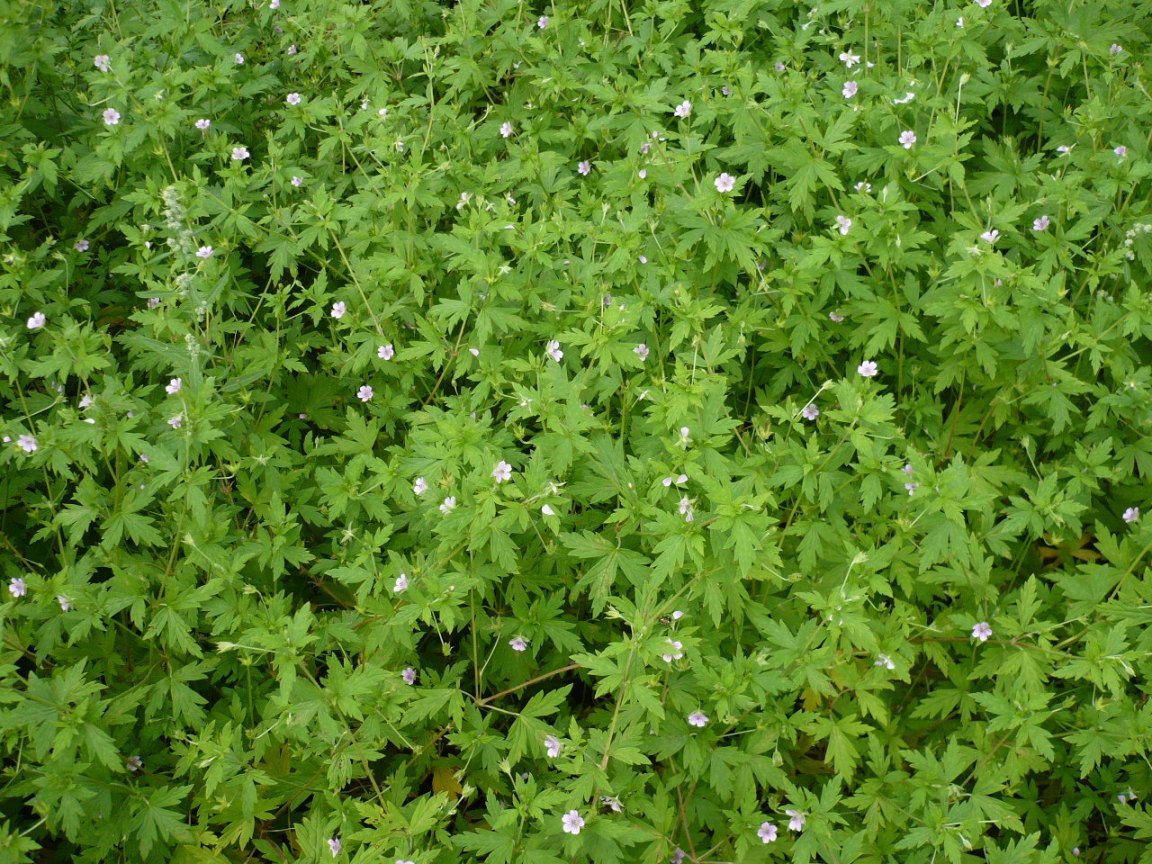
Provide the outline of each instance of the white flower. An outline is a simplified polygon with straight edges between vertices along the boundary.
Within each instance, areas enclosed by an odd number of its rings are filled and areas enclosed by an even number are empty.
[[[554,516],[555,514],[553,509],[548,504],[544,504],[541,508],[542,514],[546,516]]]
[[[917,137],[913,131],[909,130],[904,130],[899,137],[899,142],[906,150],[910,150],[917,142]]]
[[[105,124],[109,126],[114,126],[118,124],[121,118],[120,113],[111,107],[103,112],[103,119]]]
[[[585,820],[582,818],[577,810],[573,809],[567,813],[562,817],[563,831],[574,835],[578,835],[585,824]]]
[[[839,232],[842,236],[848,234],[854,222],[849,218],[841,214],[836,216],[835,222],[836,221]]]
[[[981,240],[991,245],[996,243],[999,237],[1000,233],[997,229],[991,229],[984,232],[980,236]]]
[[[238,65],[242,65],[246,62],[243,54],[237,52],[234,56],[234,62]]]
[[[686,118],[690,115],[692,108],[692,104],[689,100],[685,100],[674,108],[674,115],[679,118]]]
[[[547,755],[551,758],[557,758],[561,752],[562,746],[561,742],[555,736],[549,735],[544,738],[544,744],[546,748]]]
[[[294,92],[287,95],[286,99],[286,103],[291,106],[296,106],[300,104],[302,99],[301,94]]]
[[[243,161],[249,158],[250,154],[246,147],[242,146],[232,148],[231,158],[235,161]]]
[[[204,259],[210,258],[214,253],[213,247],[209,245],[198,247],[197,257]]]
[[[34,436],[25,434],[26,435],[20,435],[17,440],[17,446],[26,453],[34,453],[38,448],[38,444],[36,439]]]
[[[842,92],[843,97],[847,99],[852,98],[858,93],[858,83],[853,80],[849,80],[843,85]]]
[[[646,361],[649,355],[649,349],[643,342],[634,348],[633,352],[637,355],[641,362]]]
[[[528,646],[528,642],[521,636],[517,636],[509,641],[509,644],[512,649],[518,652],[524,652]]]
[[[46,317],[42,311],[37,311],[26,322],[27,329],[34,330],[44,327],[46,323]]]
[[[394,356],[394,349],[391,343],[379,347],[377,354],[379,359],[386,360],[391,360]]]
[[[715,179],[714,184],[718,192],[722,193],[727,193],[732,191],[735,185],[736,178],[724,171]]]
[[[417,478],[414,484],[413,489],[415,495],[419,496],[428,490],[428,485],[423,476]]]
[[[373,398],[374,394],[373,388],[369,385],[363,385],[357,390],[357,395],[360,400],[365,403],[369,401]]]
[[[453,496],[448,496],[443,501],[439,508],[442,513],[446,515],[450,513],[457,505],[457,499]]]
[[[560,350],[560,343],[556,340],[550,340],[547,344],[546,353],[552,360],[558,363],[563,359],[564,354],[562,350]]]
[[[840,54],[838,59],[845,64],[848,69],[860,63],[860,56],[854,54],[849,51],[845,51]]]
[[[409,588],[409,582],[406,573],[401,572],[394,582],[393,591],[395,593],[401,593]]]
[[[513,126],[511,122],[505,121],[500,128],[500,133],[503,138],[507,139],[511,137],[513,133]]]
[[[337,301],[332,305],[330,315],[334,318],[339,320],[346,314],[346,304],[342,301]]]
[[[868,360],[864,360],[860,365],[856,371],[863,377],[870,378],[875,377],[878,371],[878,366],[874,361]]]
[[[182,378],[174,378],[166,385],[165,390],[170,396],[180,392],[182,388]]]
[[[512,469],[511,465],[502,459],[497,464],[491,473],[497,484],[505,482],[511,479]]]

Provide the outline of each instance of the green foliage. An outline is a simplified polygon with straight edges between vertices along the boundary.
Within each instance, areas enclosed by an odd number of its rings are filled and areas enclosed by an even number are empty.
[[[1152,462],[1152,233],[1147,0],[938,4],[759,0],[594,0],[538,9],[504,0],[132,2],[0,1],[0,437],[0,752],[0,862],[540,862],[791,861],[865,864],[1151,862],[1152,523],[1146,515]]]

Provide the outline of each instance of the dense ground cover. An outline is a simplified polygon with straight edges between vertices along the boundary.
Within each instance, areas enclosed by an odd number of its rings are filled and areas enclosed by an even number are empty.
[[[497,0],[20,2],[0,4],[0,592],[0,864],[11,862],[837,862],[1151,862],[1152,629],[1152,508],[1150,78],[1146,65],[1152,3],[1034,0],[955,3],[757,0],[586,0],[547,8]]]

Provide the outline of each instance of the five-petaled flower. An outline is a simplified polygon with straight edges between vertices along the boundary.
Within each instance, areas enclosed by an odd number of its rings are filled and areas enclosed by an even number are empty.
[[[895,664],[887,654],[880,653],[877,660],[874,662],[874,666],[886,668],[891,671],[895,669]]]
[[[849,51],[845,51],[840,54],[838,59],[845,64],[848,69],[860,63],[860,56],[852,53]]]
[[[238,65],[242,65],[246,62],[243,54],[237,52],[234,56],[234,62]]]
[[[972,627],[972,638],[978,639],[981,642],[985,642],[992,636],[992,630],[988,622],[979,622]]]
[[[394,582],[393,592],[398,594],[404,592],[409,586],[409,581],[406,573],[401,572]]]
[[[803,408],[801,412],[802,417],[806,420],[813,421],[818,417],[820,413],[818,409],[815,405],[810,403]]]
[[[585,824],[585,820],[582,818],[577,810],[573,809],[567,813],[562,817],[563,831],[574,835],[578,835]]]
[[[674,108],[674,115],[679,118],[686,118],[690,115],[692,108],[692,104],[689,100],[685,100]]]
[[[545,736],[544,743],[547,754],[550,758],[557,758],[561,751],[562,745],[559,739],[552,735]]]
[[[777,839],[778,831],[777,826],[772,823],[765,821],[760,826],[757,833],[763,843],[767,844],[773,842]]]
[[[646,361],[650,352],[648,347],[643,342],[634,348],[633,351],[642,362]]]
[[[131,772],[134,773],[140,770],[143,766],[143,759],[138,755],[132,755],[127,759],[126,764],[127,769]]]
[[[1050,225],[1050,220],[1047,215],[1043,215],[1034,220],[1032,227],[1034,231],[1039,232],[1046,231]]]
[[[204,259],[210,258],[214,253],[214,248],[210,245],[206,245],[198,248],[197,253],[197,257]]]
[[[10,594],[17,599],[25,596],[27,589],[25,580],[20,577],[13,577],[9,583],[8,589]]]
[[[497,484],[505,482],[511,479],[512,471],[511,465],[502,459],[497,464],[491,473]]]
[[[342,844],[340,838],[329,838],[327,841],[332,857],[336,857],[341,853]]]
[[[591,170],[591,164],[589,160],[584,160],[579,162],[577,168],[579,174],[586,176],[590,174]]]
[[[34,330],[44,327],[46,323],[46,315],[41,311],[37,311],[26,322],[27,329]]]
[[[563,359],[564,354],[560,347],[560,343],[556,340],[551,340],[547,343],[546,350],[546,354],[554,361],[558,363]]]
[[[874,361],[868,360],[864,360],[857,369],[858,374],[862,376],[862,377],[871,378],[876,376],[878,372],[878,366]]]
[[[416,681],[417,675],[416,670],[412,667],[406,667],[401,674],[402,678],[407,685],[414,685]]]
[[[67,612],[71,610],[72,606],[71,598],[63,594],[58,594],[56,598],[59,605],[62,611]]]
[[[178,414],[172,417],[167,421],[169,426],[174,429],[178,429],[182,428],[183,422],[183,415]]]
[[[537,25],[539,29],[545,29],[548,25],[550,20],[548,16],[541,16],[538,20]]]
[[[689,715],[687,719],[689,724],[695,727],[702,728],[706,726],[709,721],[709,719],[707,715],[700,711],[696,711]]]
[[[1113,151],[1116,156],[1121,160],[1127,157],[1127,149],[1125,145],[1121,145],[1116,147]]]
[[[806,817],[799,811],[792,809],[786,809],[784,813],[790,817],[788,825],[789,830],[798,832],[802,830],[804,826]]]
[[[231,155],[232,160],[237,161],[243,161],[249,158],[250,154],[246,147],[242,146],[238,146],[233,148]]]
[[[999,238],[1000,232],[994,228],[985,231],[980,235],[980,239],[986,243],[991,244],[995,244]]]
[[[500,128],[500,133],[502,137],[506,139],[511,137],[513,133],[513,126],[511,122],[505,121]]]
[[[291,185],[295,187],[299,187],[303,185],[303,178],[299,176],[293,176],[291,179]]]
[[[337,301],[332,305],[330,315],[334,318],[339,320],[346,314],[346,304],[342,301]]]
[[[368,402],[374,397],[374,389],[369,385],[363,385],[358,389],[357,394],[358,398],[363,402]]]
[[[17,446],[26,453],[34,453],[38,448],[37,440],[34,436],[25,434],[18,437]]]
[[[913,131],[909,130],[901,131],[899,138],[899,142],[906,150],[910,150],[917,141],[917,137]]]
[[[386,360],[386,361],[391,360],[394,356],[394,348],[392,344],[387,344],[378,347],[377,355],[379,359]]]
[[[287,95],[286,99],[286,103],[291,106],[296,106],[300,104],[302,99],[301,94],[294,92]]]
[[[853,98],[858,93],[858,83],[853,80],[849,80],[843,85],[842,92],[843,97],[847,99]]]
[[[715,179],[714,184],[717,191],[721,193],[726,193],[730,192],[734,189],[736,178],[724,171]]]
[[[195,123],[196,128],[202,131],[207,130],[211,125],[211,121],[206,118],[199,118]]]
[[[837,311],[833,311],[829,313],[829,319],[835,323],[842,323],[845,319],[844,315]]]
[[[106,73],[110,71],[110,56],[105,54],[99,54],[94,59],[94,66],[100,71]]]
[[[428,489],[428,485],[424,477],[417,477],[413,487],[414,494],[418,496],[422,495]]]
[[[523,636],[516,636],[510,640],[508,644],[514,651],[523,652],[528,648],[528,642]]]
[[[84,252],[88,251],[90,245],[89,240],[81,238],[75,243],[74,248],[77,252]]]
[[[173,378],[165,387],[165,392],[171,395],[173,395],[180,392],[182,388],[182,378]]]
[[[848,234],[853,224],[853,220],[841,214],[836,216],[835,220],[840,234],[844,236]]]
[[[1128,507],[1122,515],[1124,521],[1129,524],[1136,522],[1139,518],[1140,512],[1138,507]]]
[[[121,118],[120,114],[116,109],[110,108],[103,111],[103,120],[106,125],[110,126],[114,126],[118,124]]]
[[[457,502],[455,496],[447,496],[439,507],[439,508],[442,513],[446,515],[456,508]]]

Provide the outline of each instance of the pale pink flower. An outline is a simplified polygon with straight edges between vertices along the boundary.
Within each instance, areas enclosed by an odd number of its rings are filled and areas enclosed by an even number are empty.
[[[554,510],[548,504],[544,504],[541,508],[541,513],[546,516],[554,516],[555,514]]]
[[[394,356],[394,349],[392,344],[387,344],[379,347],[377,354],[379,359],[386,360],[391,360]]]
[[[891,671],[895,669],[895,664],[887,654],[880,653],[877,660],[874,662],[874,666],[883,667]]]
[[[138,755],[132,755],[127,759],[126,764],[127,769],[131,772],[134,773],[138,772],[143,766],[143,759]]]
[[[766,844],[773,842],[777,839],[778,831],[777,827],[772,823],[764,821],[758,829],[757,834],[765,845]]]
[[[428,484],[426,483],[425,478],[421,476],[416,479],[413,489],[415,495],[419,496],[428,490]]]
[[[197,253],[197,257],[204,259],[210,258],[214,253],[213,247],[209,245],[198,247]]]
[[[174,378],[165,386],[165,390],[170,396],[180,392],[182,388],[182,378]]]
[[[1129,524],[1136,522],[1139,518],[1140,512],[1138,507],[1128,507],[1122,515],[1124,521]]]
[[[180,429],[183,424],[183,415],[175,415],[167,421],[169,426],[174,429]]]
[[[511,122],[505,121],[500,128],[500,133],[503,138],[507,139],[511,137],[513,133],[513,126]]]
[[[563,827],[563,832],[578,835],[585,824],[585,820],[582,818],[577,810],[573,809],[564,815],[562,819]]]
[[[9,583],[8,589],[10,594],[15,598],[21,598],[25,596],[27,591],[26,582],[22,577],[13,577]]]
[[[211,121],[206,118],[199,118],[195,123],[196,128],[202,131],[209,129],[211,125]]]
[[[40,329],[44,327],[46,323],[46,315],[41,311],[37,311],[26,322],[27,329],[32,330]]]
[[[361,401],[366,403],[372,399],[374,395],[373,388],[369,385],[362,385],[357,392],[357,396]]]
[[[443,501],[439,508],[442,513],[446,515],[450,513],[458,505],[455,496],[448,496]]]
[[[975,3],[982,8],[988,8],[991,4],[992,0],[974,0]]]
[[[550,758],[557,758],[561,752],[562,744],[559,739],[551,735],[545,736],[544,743],[547,754]]]
[[[1126,158],[1127,154],[1127,149],[1125,145],[1121,145],[1116,147],[1113,151],[1116,156],[1121,160]]]
[[[836,216],[837,229],[842,236],[846,236],[849,232],[854,222],[849,218],[841,214]]]
[[[866,360],[861,363],[857,370],[858,373],[863,377],[870,378],[875,377],[878,372],[878,366],[874,361]]]
[[[858,83],[853,80],[849,80],[843,85],[842,92],[843,97],[847,99],[853,98],[858,93]]]
[[[110,108],[103,111],[103,120],[106,125],[110,126],[114,126],[119,124],[121,117],[120,113],[116,109]]]
[[[299,187],[303,185],[303,178],[299,176],[293,176],[291,179],[291,185],[295,187]]]
[[[860,56],[854,54],[849,51],[845,51],[840,54],[838,59],[845,64],[848,69],[860,63]]]
[[[88,240],[81,238],[75,243],[74,248],[77,252],[85,252],[89,250],[90,245]]]
[[[72,602],[70,598],[62,594],[58,594],[56,598],[61,610],[65,612],[70,611],[72,607]]]
[[[110,56],[105,54],[99,54],[94,59],[94,66],[100,71],[106,73],[110,71]]]
[[[866,194],[871,193],[872,189],[871,184],[865,181],[861,181],[856,183],[854,187],[855,191]]]
[[[990,244],[995,244],[999,238],[1000,234],[998,230],[993,228],[986,231],[980,235],[980,239],[986,243]]]
[[[1059,145],[1057,148],[1057,153],[1060,155],[1068,155],[1072,148],[1067,145]]]
[[[1117,43],[1110,44],[1109,54],[1114,56],[1122,53],[1123,49],[1121,45]]]
[[[412,667],[407,667],[402,672],[402,678],[406,684],[410,685],[410,686],[415,684],[417,675],[416,670]]]
[[[537,24],[538,28],[542,30],[548,26],[550,20],[548,16],[541,16],[538,20]]]
[[[346,304],[342,301],[338,301],[333,304],[330,311],[331,317],[339,320],[346,314]]]
[[[237,146],[232,149],[231,158],[235,161],[243,161],[249,158],[250,154],[246,147],[242,146]]]
[[[731,192],[734,188],[736,178],[724,171],[715,179],[714,184],[718,192],[723,193]]]
[[[279,8],[281,0],[270,0],[269,8],[274,10]]]
[[[287,95],[286,99],[286,103],[291,106],[296,106],[300,104],[302,99],[301,94],[294,92]]]
[[[918,489],[920,484],[916,482],[909,482],[904,484],[904,488],[908,493],[909,496],[913,496]]]
[[[338,838],[329,838],[327,841],[332,857],[336,857],[340,854],[342,847],[341,840]]]
[[[820,413],[817,407],[813,404],[808,404],[802,409],[801,414],[804,419],[811,421],[816,419]]]
[[[603,804],[614,812],[618,813],[622,812],[622,805],[618,798],[607,796],[601,796],[600,801]]]
[[[695,727],[702,728],[706,726],[709,721],[709,719],[707,715],[700,711],[696,711],[688,716],[688,723]]]
[[[981,642],[985,642],[992,636],[992,630],[990,626],[987,622],[980,622],[972,627],[972,638],[977,639]]]
[[[799,811],[792,809],[786,809],[785,814],[791,818],[788,825],[789,830],[798,832],[802,830],[804,826],[806,817]]]
[[[556,340],[550,340],[547,344],[546,353],[552,360],[558,363],[563,359],[564,354],[562,350],[560,350],[560,343]]]
[[[513,650],[519,652],[524,652],[528,647],[528,642],[521,636],[517,636],[512,639],[508,643]]]
[[[289,46],[286,52],[288,56],[293,56],[297,54],[297,45],[293,44]]]
[[[904,130],[899,137],[899,142],[906,150],[910,150],[917,142],[917,137],[913,131],[909,130]]]
[[[148,309],[154,309],[158,307],[161,302],[160,298],[154,297],[148,299],[147,304]]]
[[[840,323],[845,320],[845,316],[838,311],[833,311],[829,313],[829,319],[835,323]]]
[[[497,484],[505,482],[511,479],[512,471],[511,465],[502,459],[497,464],[491,473]]]
[[[578,163],[578,173],[584,176],[588,176],[591,171],[591,164],[589,160],[585,160]]]
[[[692,104],[689,100],[685,100],[674,108],[674,116],[681,119],[686,118],[689,116],[692,110]]]
[[[1034,220],[1033,225],[1033,230],[1037,232],[1042,232],[1047,230],[1050,225],[1050,220],[1047,215],[1043,215]]]
[[[407,590],[409,586],[409,581],[406,573],[401,572],[394,582],[393,592],[398,594]]]
[[[643,342],[634,348],[633,351],[643,363],[649,357],[649,349]]]
[[[243,54],[237,52],[234,56],[234,60],[235,64],[240,65],[244,65],[245,61]]]
[[[669,663],[683,658],[683,646],[682,642],[670,638],[665,640],[670,649],[662,655],[663,662]]]

